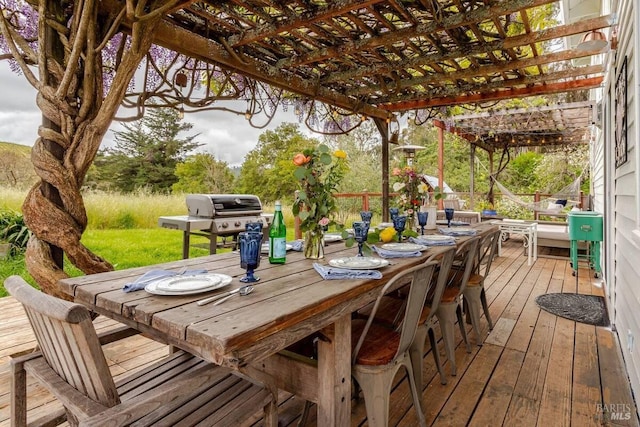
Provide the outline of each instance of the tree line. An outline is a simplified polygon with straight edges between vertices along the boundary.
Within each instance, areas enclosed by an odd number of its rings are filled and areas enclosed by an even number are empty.
[[[265,203],[279,199],[290,201],[297,187],[297,182],[293,175],[292,157],[305,148],[323,143],[334,149],[342,149],[348,153],[349,169],[340,187],[340,192],[381,192],[381,141],[379,133],[371,121],[365,122],[349,135],[310,137],[302,133],[298,124],[284,123],[272,130],[267,130],[260,135],[255,148],[248,152],[240,168],[231,168],[226,162],[216,159],[214,155],[197,151],[204,144],[198,143],[196,134],[189,135],[193,125],[183,119],[175,109],[167,108],[149,109],[145,117],[135,122],[123,124],[125,130],[115,133],[115,145],[99,152],[85,182],[85,187],[127,193],[143,188],[154,193],[235,193],[257,194]],[[497,178],[515,193],[552,192],[569,183],[582,172],[588,162],[588,144],[545,149],[510,149],[509,162]],[[468,192],[471,167],[475,170],[475,193],[486,193],[489,189],[489,166],[488,153],[477,148],[474,163],[470,159],[470,143],[445,132],[445,181],[454,191]],[[403,144],[419,145],[426,148],[417,152],[412,165],[421,173],[437,176],[437,131],[433,127],[409,125],[401,133],[399,148]],[[402,151],[391,145],[391,167],[406,165],[406,159]]]

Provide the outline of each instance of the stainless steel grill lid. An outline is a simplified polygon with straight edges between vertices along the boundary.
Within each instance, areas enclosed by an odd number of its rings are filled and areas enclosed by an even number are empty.
[[[188,210],[190,216],[205,218],[212,218],[230,216],[241,216],[260,215],[262,211],[261,203],[258,197],[254,195],[238,194],[192,194],[186,196],[186,202]]]

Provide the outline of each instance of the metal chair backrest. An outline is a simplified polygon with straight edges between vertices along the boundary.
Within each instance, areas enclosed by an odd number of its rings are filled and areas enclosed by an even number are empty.
[[[120,401],[112,376],[110,372],[89,312],[84,306],[59,299],[36,290],[18,276],[11,276],[4,281],[7,291],[23,305],[44,358],[49,366],[66,382],[87,397],[108,407],[116,406]]]
[[[452,265],[456,252],[456,246],[451,246],[446,249],[444,253],[431,256],[428,261],[435,259],[439,261],[434,277],[431,282],[427,297],[426,304],[430,306],[430,314],[435,315],[442,298],[443,292],[446,287]]]
[[[467,284],[469,278],[475,266],[475,260],[477,256],[477,250],[480,239],[479,235],[468,239],[458,246],[454,257],[453,266],[449,275],[449,282],[447,286],[456,286],[461,294],[463,292]]]
[[[405,311],[401,325],[400,338],[400,342],[394,358],[396,358],[401,354],[407,352],[415,336],[415,334],[427,294],[431,285],[433,272],[439,261],[427,260],[426,262],[408,269],[394,276],[381,290],[375,302],[366,324],[356,345],[353,352],[352,360],[355,364],[360,349],[365,341],[366,336],[378,310],[381,301],[384,295],[396,290],[401,287],[406,285],[406,280],[411,276],[406,303],[403,307]]]
[[[478,256],[476,262],[476,273],[484,277],[487,277],[490,271],[492,263],[497,254],[498,245],[502,232],[497,230],[483,237],[478,245]]]

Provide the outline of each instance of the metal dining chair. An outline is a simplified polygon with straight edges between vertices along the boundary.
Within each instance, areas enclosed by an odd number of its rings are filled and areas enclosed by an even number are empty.
[[[498,243],[502,232],[498,230],[483,237],[478,245],[478,254],[475,262],[475,266],[468,280],[463,292],[465,306],[478,341],[478,345],[482,345],[485,337],[481,335],[480,328],[480,310],[483,310],[490,330],[493,330],[493,323],[490,315],[484,286],[484,282],[490,271],[492,263],[497,253]]]
[[[438,310],[444,290],[448,281],[450,269],[456,252],[456,248],[452,246],[442,253],[435,256],[439,262],[436,272],[431,282],[426,301],[422,311],[414,341],[410,349],[410,355],[414,372],[416,385],[419,391],[422,390],[422,374],[423,368],[424,348],[427,336],[429,337],[430,344],[436,367],[439,373],[441,384],[446,384],[447,380],[441,362],[434,330],[436,319],[436,314]]]
[[[31,375],[60,401],[66,410],[66,419],[71,426],[180,425],[236,425],[250,419],[259,407],[264,409],[266,425],[277,426],[277,412],[275,392],[254,381],[236,374],[226,368],[209,363],[183,351],[177,351],[139,371],[122,376],[115,382],[110,371],[88,309],[81,305],[62,300],[36,290],[18,276],[11,276],[5,282],[5,287],[24,307],[41,351],[11,360],[12,382],[11,414],[12,426],[27,426],[26,374]]]
[[[361,389],[364,396],[368,422],[370,426],[388,426],[388,419],[390,395],[395,375],[402,366],[406,369],[414,405],[420,426],[426,426],[426,421],[422,408],[420,394],[417,388],[409,351],[414,339],[418,323],[437,261],[427,261],[422,264],[403,271],[392,278],[381,290],[367,319],[353,319],[352,324],[352,341],[355,345],[353,352],[352,375]],[[406,285],[409,280],[409,286],[406,301],[402,306],[403,310],[399,329],[391,328],[374,321],[381,301],[384,296]]]
[[[474,259],[476,256],[477,246],[480,238],[475,236],[465,241],[458,246],[441,300],[435,314],[439,322],[445,346],[445,352],[450,363],[451,367],[451,373],[454,377],[457,373],[455,357],[455,341],[454,330],[456,319],[458,322],[461,334],[467,348],[467,352],[471,352],[471,347],[467,337],[465,325],[463,318],[462,301],[462,296],[474,266]]]

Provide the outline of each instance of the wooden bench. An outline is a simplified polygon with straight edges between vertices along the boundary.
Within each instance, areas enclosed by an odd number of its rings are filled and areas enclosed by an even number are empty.
[[[277,422],[276,391],[227,368],[212,364],[183,351],[178,351],[144,369],[130,374],[115,382],[109,370],[101,347],[102,343],[93,326],[89,312],[85,307],[49,296],[34,289],[18,276],[12,276],[5,281],[5,287],[24,307],[36,336],[40,351],[11,358],[11,426],[26,426],[26,374],[31,375],[57,398],[65,408],[67,421],[74,426],[182,425],[233,426],[251,418],[261,407],[265,415],[265,423],[275,426]],[[66,418],[57,413],[47,417],[32,421],[29,425],[56,425]]]

